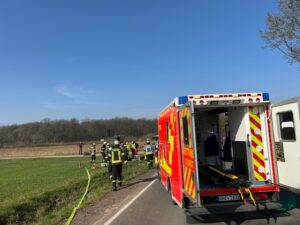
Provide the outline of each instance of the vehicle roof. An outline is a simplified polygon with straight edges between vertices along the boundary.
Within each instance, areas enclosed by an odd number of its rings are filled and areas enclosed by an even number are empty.
[[[300,96],[296,97],[289,99],[281,101],[273,105],[273,107],[281,106],[294,103],[300,103]]]

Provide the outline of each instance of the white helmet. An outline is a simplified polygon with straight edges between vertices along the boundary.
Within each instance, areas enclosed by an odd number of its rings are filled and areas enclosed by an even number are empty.
[[[115,140],[114,143],[114,145],[119,145],[119,141],[117,140]]]
[[[108,143],[106,142],[102,143],[105,145]]]

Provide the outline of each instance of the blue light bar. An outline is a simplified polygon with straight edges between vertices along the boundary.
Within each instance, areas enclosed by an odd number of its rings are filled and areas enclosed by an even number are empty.
[[[188,96],[179,96],[179,104],[184,104],[188,102]]]
[[[269,93],[263,93],[263,101],[269,101],[270,100]]]

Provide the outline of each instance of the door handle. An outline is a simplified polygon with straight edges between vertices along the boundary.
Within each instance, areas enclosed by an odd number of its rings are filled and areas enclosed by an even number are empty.
[[[249,148],[250,146],[250,136],[251,135],[247,134],[247,144]]]

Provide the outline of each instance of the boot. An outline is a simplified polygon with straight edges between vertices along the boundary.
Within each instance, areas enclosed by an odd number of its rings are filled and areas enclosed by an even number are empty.
[[[117,191],[117,187],[116,182],[113,182],[112,185],[112,189],[113,191]]]

